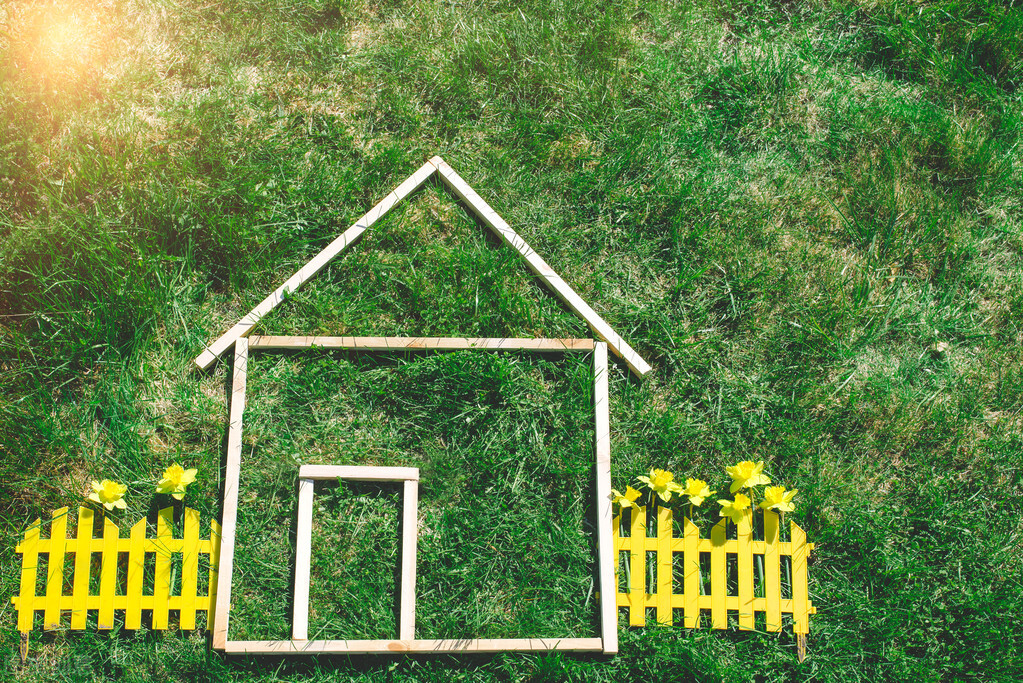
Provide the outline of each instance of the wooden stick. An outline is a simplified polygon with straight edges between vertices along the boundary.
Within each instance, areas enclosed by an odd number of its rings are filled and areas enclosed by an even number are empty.
[[[651,368],[610,325],[605,322],[543,259],[447,164],[439,157],[435,156],[430,162],[437,168],[443,181],[502,241],[516,250],[526,261],[530,269],[574,312],[582,318],[597,335],[607,343],[615,354],[622,359],[637,376],[642,378]]]
[[[415,592],[417,549],[418,511],[418,478],[404,481],[404,491],[402,529],[402,544],[401,549],[402,557],[400,587],[399,636],[400,640],[413,640],[415,636]]]
[[[602,638],[531,638],[511,639],[453,639],[431,640],[318,640],[297,642],[288,640],[268,641],[228,641],[225,651],[230,654],[354,654],[405,653],[420,654],[462,652],[475,652],[479,653],[516,651],[537,652],[557,650],[568,651],[602,651]]]
[[[221,537],[215,612],[212,639],[213,649],[224,649],[227,642],[229,611],[233,570],[233,556],[236,531],[242,444],[242,426],[246,397],[247,364],[248,360],[248,340],[243,337],[235,340],[235,355],[229,423],[224,499],[221,528]]]
[[[320,336],[253,336],[249,337],[250,348],[271,349],[304,349],[311,348],[364,350],[369,351],[462,350],[507,351],[517,350],[554,353],[570,351],[592,351],[594,342],[589,339],[562,339],[482,338],[416,337],[342,337]]]
[[[315,275],[334,258],[398,203],[415,190],[437,170],[433,163],[427,162],[371,209],[346,231],[332,242],[247,314],[233,327],[193,360],[200,369],[206,369],[229,348],[236,340],[247,336],[259,320]]]
[[[338,478],[356,481],[419,481],[419,469],[411,467],[344,466],[323,465],[304,465],[299,468],[299,479],[321,480]]]
[[[599,571],[602,648],[605,654],[615,654],[618,650],[617,627],[617,587],[614,569],[617,564],[612,537],[612,520],[613,516],[611,496],[610,432],[608,390],[607,343],[597,342],[594,349],[594,383],[596,474],[596,499],[598,535],[597,546]]]
[[[311,543],[314,482],[312,478],[299,478],[298,515],[296,531],[296,559],[292,639],[297,640],[308,640],[308,631],[309,599],[311,564]]]

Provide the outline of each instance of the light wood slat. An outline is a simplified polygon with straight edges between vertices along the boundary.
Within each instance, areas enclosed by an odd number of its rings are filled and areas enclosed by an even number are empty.
[[[630,626],[645,626],[646,568],[646,553],[644,540],[646,536],[646,521],[645,508],[633,507],[631,511],[631,526],[630,533],[633,545],[633,549],[630,555],[630,566],[631,582],[629,587],[630,605],[629,613],[630,621]],[[641,550],[637,552],[637,541]]]
[[[419,468],[410,467],[345,466],[325,465],[304,465],[299,468],[299,479],[328,480],[339,478],[354,481],[394,481],[419,480]]]
[[[129,534],[129,552],[126,591],[126,596],[133,596],[133,600],[126,600],[125,628],[129,630],[135,630],[141,627],[142,598],[144,582],[144,564],[145,558],[144,543],[147,526],[146,520],[142,519],[131,528]]]
[[[399,628],[399,639],[404,640],[412,640],[415,636],[415,617],[416,595],[415,588],[416,574],[418,516],[418,479],[404,481],[401,557],[402,557],[400,585]]]
[[[102,630],[108,630],[114,627],[114,600],[116,589],[116,573],[118,561],[117,543],[119,534],[119,529],[108,516],[104,516],[104,529],[103,533],[104,547],[101,559],[101,567],[98,622],[97,629]]]
[[[684,628],[697,628],[699,624],[699,606],[698,601],[701,588],[700,563],[700,557],[698,547],[699,529],[686,517],[684,528],[684,602],[682,606],[684,610]]]
[[[64,507],[53,512],[50,530],[50,546],[48,554],[46,586],[46,596],[44,616],[44,630],[51,630],[60,627],[60,601],[63,591],[63,575],[65,558],[67,518],[68,508]]]
[[[442,179],[484,223],[505,243],[517,251],[525,260],[530,269],[572,310],[583,319],[596,334],[609,345],[614,353],[623,360],[638,377],[645,375],[651,368],[603,318],[592,309],[546,262],[467,183],[446,163],[439,157],[434,157],[431,161],[437,168]]]
[[[607,345],[601,341],[594,345],[594,385],[596,482],[598,575],[600,586],[601,633],[603,640],[603,651],[607,654],[618,653],[617,627],[617,587],[614,569],[618,564],[612,539],[611,454]]]
[[[247,336],[260,319],[272,310],[317,273],[399,202],[416,189],[437,170],[431,162],[426,163],[371,209],[346,231],[332,242],[247,314],[233,327],[193,360],[200,369],[205,369],[230,348],[237,339]]]
[[[311,478],[299,478],[298,491],[296,537],[296,554],[292,638],[296,640],[308,640],[309,599],[311,566],[311,543],[314,482]]]
[[[793,548],[792,557],[792,590],[793,612],[793,629],[796,634],[808,634],[808,615],[810,611],[807,587],[807,569],[808,551],[805,532],[794,522],[790,522],[790,537]]]
[[[780,558],[778,541],[780,528],[778,514],[772,511],[765,511],[765,532],[766,550],[764,558],[765,570],[765,592],[766,630],[779,633],[782,629],[782,616],[780,586]]]
[[[753,509],[746,509],[737,527],[737,540],[738,586],[739,608],[738,621],[740,630],[753,630],[755,621],[752,604],[753,596],[753,556],[751,544]]]
[[[711,534],[711,627],[715,629],[722,629],[727,628],[727,609],[725,604],[726,590],[726,563],[725,538],[727,517],[713,526]]]
[[[672,509],[662,506],[657,511],[657,554],[656,564],[657,594],[656,606],[657,612],[657,620],[660,624],[673,625],[672,605],[673,577],[673,554],[671,550],[671,540],[673,521]]]
[[[34,618],[38,560],[37,544],[40,536],[41,518],[36,520],[30,525],[25,534],[24,539],[15,549],[22,554],[22,569],[18,605],[19,614],[18,619],[18,630],[24,633],[32,630]]]
[[[235,343],[235,354],[229,422],[229,428],[225,474],[224,501],[222,513],[219,571],[212,641],[214,649],[223,649],[227,641],[229,607],[231,594],[231,579],[233,572],[233,557],[237,518],[238,496],[242,443],[242,431],[246,389],[248,354],[248,340],[240,337]]]
[[[527,351],[557,353],[576,351],[592,351],[594,342],[590,339],[556,338],[467,338],[445,337],[383,337],[275,336],[251,335],[249,339],[250,349],[278,350],[289,349],[345,349],[384,352],[405,350],[409,351],[430,350],[444,351],[465,350],[498,351]]]
[[[531,652],[558,651],[583,651],[602,652],[604,641],[600,638],[525,638],[521,639],[412,640],[318,640],[299,642],[289,640],[273,641],[228,641],[225,651],[230,654],[368,654],[391,653],[433,654],[465,652],[490,653],[513,651]]]
[[[182,555],[181,605],[179,609],[179,627],[184,630],[191,630],[195,628],[196,598],[198,583],[198,554],[197,550],[199,535],[199,512],[187,507],[184,511],[184,549]]]
[[[86,605],[89,593],[91,559],[93,536],[94,512],[91,508],[80,507],[78,511],[77,531],[76,535],[74,575],[72,593],[70,628],[74,630],[85,629],[87,622],[87,609]]]

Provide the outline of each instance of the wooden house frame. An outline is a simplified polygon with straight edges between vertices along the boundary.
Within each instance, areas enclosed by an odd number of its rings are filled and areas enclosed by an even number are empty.
[[[349,654],[538,651],[560,650],[616,653],[618,649],[615,562],[612,529],[608,387],[608,348],[622,359],[639,378],[646,374],[651,367],[442,159],[434,157],[293,275],[194,360],[199,368],[206,369],[233,346],[234,354],[218,582],[212,628],[212,647],[236,654]],[[242,449],[242,432],[250,351],[273,349],[315,349],[385,352],[476,350],[487,352],[511,351],[537,353],[593,352],[595,448],[595,479],[600,638],[526,638],[421,640],[414,637],[415,602],[416,506],[418,498],[418,471],[412,468],[318,466],[300,468],[296,561],[296,583],[292,639],[286,640],[231,641],[228,634]],[[435,172],[479,219],[525,259],[531,270],[604,341],[573,339],[249,336],[258,321],[316,273]],[[403,482],[402,562],[399,591],[399,639],[390,640],[308,640],[308,591],[313,480],[334,477]]]

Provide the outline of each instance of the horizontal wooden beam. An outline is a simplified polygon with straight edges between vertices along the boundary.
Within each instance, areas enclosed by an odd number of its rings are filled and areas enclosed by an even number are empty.
[[[304,465],[299,468],[299,479],[322,480],[339,478],[356,481],[419,481],[419,468],[409,467],[346,466],[322,465]]]
[[[528,351],[544,353],[575,351],[590,351],[595,347],[592,339],[467,338],[437,337],[349,337],[311,336],[251,336],[248,341],[251,349],[305,349],[309,348],[362,350],[369,351],[398,351],[435,350],[442,351],[465,350],[501,351]]]
[[[492,653],[513,651],[536,652],[557,650],[568,651],[588,651],[599,652],[603,650],[602,638],[511,638],[507,639],[452,639],[430,640],[323,640],[301,641],[282,640],[274,641],[227,641],[225,652],[231,654],[360,654],[405,653],[419,654],[463,652]]]

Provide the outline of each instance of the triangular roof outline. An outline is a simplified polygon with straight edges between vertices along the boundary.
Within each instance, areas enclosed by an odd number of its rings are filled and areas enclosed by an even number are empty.
[[[247,336],[259,321],[318,272],[395,206],[417,189],[436,172],[442,181],[472,212],[504,242],[524,258],[528,266],[566,306],[583,319],[597,336],[606,342],[611,351],[625,362],[634,374],[642,378],[652,367],[569,286],[488,203],[484,200],[439,156],[435,156],[416,171],[342,234],[334,240],[256,306],[229,330],[205,349],[194,361],[199,368],[205,370],[234,345],[237,339]]]

